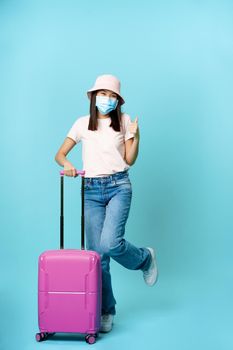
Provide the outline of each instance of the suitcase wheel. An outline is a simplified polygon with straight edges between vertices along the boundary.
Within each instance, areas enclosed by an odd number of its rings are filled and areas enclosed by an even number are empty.
[[[88,334],[85,338],[86,342],[89,344],[93,344],[97,341],[96,340],[97,335],[95,334]]]
[[[40,342],[45,340],[49,337],[54,335],[56,333],[52,333],[42,332],[40,333],[36,333],[36,336],[35,337],[37,342]]]
[[[42,341],[46,339],[44,338],[46,338],[44,333],[36,333],[36,336],[35,337],[37,342],[41,342]]]

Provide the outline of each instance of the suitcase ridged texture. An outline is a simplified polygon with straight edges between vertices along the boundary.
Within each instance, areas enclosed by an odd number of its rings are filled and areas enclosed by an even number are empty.
[[[96,252],[81,250],[68,250],[47,251],[41,254],[39,258],[39,279],[38,283],[39,295],[38,301],[39,305],[39,327],[41,332],[67,332],[90,333],[97,333],[100,327],[101,307],[101,268],[100,257]]]

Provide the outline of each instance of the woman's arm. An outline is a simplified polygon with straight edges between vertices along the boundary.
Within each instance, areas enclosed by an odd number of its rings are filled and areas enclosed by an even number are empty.
[[[132,165],[134,164],[137,158],[139,149],[139,136],[138,138],[134,137],[126,141],[125,144],[126,153],[125,158],[127,164],[131,166]]]
[[[58,151],[55,157],[56,162],[60,165],[64,167],[64,172],[66,176],[69,176],[76,177],[76,170],[72,163],[68,161],[66,157],[67,155],[76,144],[75,141],[68,137],[66,137],[66,138],[61,146]]]
[[[131,138],[125,142],[125,151],[126,149],[125,155],[125,159],[127,164],[129,165],[133,165],[135,162],[137,158],[139,149],[139,139],[140,139],[138,123],[138,117],[136,117],[135,121],[131,123],[130,122],[129,129],[130,133],[134,134],[134,136],[135,137]]]

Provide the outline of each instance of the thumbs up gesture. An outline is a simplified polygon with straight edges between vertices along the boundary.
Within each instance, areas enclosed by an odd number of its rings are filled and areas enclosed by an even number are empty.
[[[138,121],[138,117],[136,117],[134,121],[129,124],[129,132],[132,134],[134,134],[134,137],[138,139],[139,139],[139,132]]]
[[[138,121],[138,117],[136,117],[134,121],[129,124],[129,129],[130,133],[134,134],[135,139],[136,138],[139,138],[139,132]]]

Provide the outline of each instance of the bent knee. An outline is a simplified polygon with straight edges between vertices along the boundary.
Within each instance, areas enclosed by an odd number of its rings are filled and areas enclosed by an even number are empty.
[[[100,246],[101,250],[102,253],[111,256],[115,256],[122,253],[123,250],[125,245],[125,241],[124,239],[120,239],[122,240],[111,242],[101,242]]]

